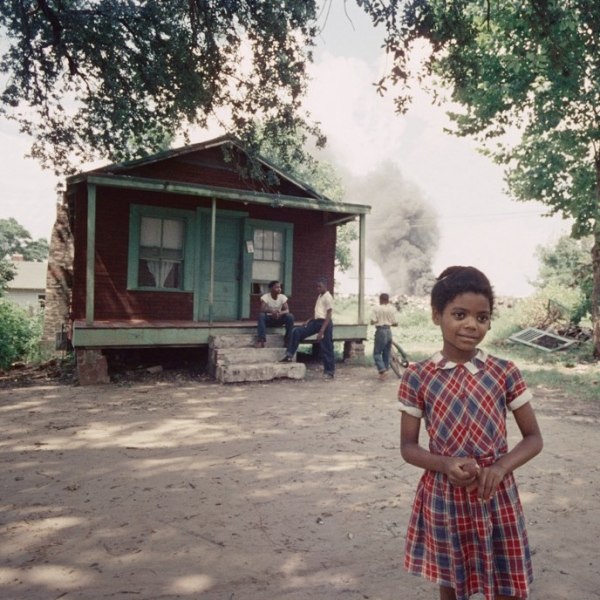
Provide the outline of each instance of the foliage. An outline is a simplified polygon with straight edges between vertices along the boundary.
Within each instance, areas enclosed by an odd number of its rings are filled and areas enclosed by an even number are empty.
[[[569,288],[556,283],[550,283],[531,296],[518,302],[512,318],[520,329],[527,327],[536,327],[540,329],[545,329],[552,326],[565,326],[574,323],[583,300],[581,292],[578,288]]]
[[[0,97],[0,113],[19,122],[22,131],[33,137],[32,156],[58,173],[72,173],[75,163],[100,158],[119,161],[151,154],[164,146],[164,140],[193,126],[205,127],[212,117],[245,142],[255,140],[255,119],[261,118],[265,135],[276,144],[281,140],[284,154],[285,134],[309,120],[300,107],[306,84],[306,66],[312,58],[310,49],[314,45],[316,1],[264,0],[260,2],[221,0],[147,0],[143,2],[128,0],[71,0],[67,2],[8,0],[0,4],[0,30],[8,41],[8,48],[0,59],[0,69],[6,82]],[[315,125],[307,127],[322,142]]]
[[[3,296],[9,283],[13,280],[16,274],[14,264],[4,258],[0,258],[0,298]]]
[[[47,240],[43,238],[34,241],[28,231],[13,218],[7,219],[0,219],[0,257],[6,258],[16,254],[22,255],[24,260],[35,262],[41,262],[47,259],[49,251],[49,246]]]
[[[301,155],[289,154],[289,149],[302,148],[306,141],[307,135],[301,128],[295,132],[288,132],[287,156],[281,154],[281,145],[276,146],[264,134],[264,130],[260,128],[258,136],[260,154],[270,162],[281,168],[298,180],[309,185],[318,193],[335,202],[341,202],[344,196],[344,189],[341,179],[332,164],[315,158],[310,152],[306,151],[304,160]],[[337,227],[336,253],[335,262],[336,268],[345,273],[352,265],[351,242],[359,238],[356,223],[351,222]]]
[[[592,263],[594,271],[592,301],[595,355],[600,358],[600,114],[597,109],[600,104],[600,14],[596,0],[531,0],[524,2],[482,2],[478,0],[389,0],[358,0],[376,24],[383,24],[386,29],[385,48],[394,61],[391,70],[377,85],[379,93],[384,93],[388,83],[404,86],[396,100],[399,112],[407,110],[411,94],[410,83],[415,78],[422,83],[432,75],[450,88],[450,99],[461,108],[450,115],[456,124],[455,134],[476,137],[495,160],[506,165],[506,176],[509,189],[517,200],[538,200],[547,204],[551,213],[560,213],[574,220],[573,234],[577,237],[593,233]],[[431,53],[415,70],[410,63],[411,49],[417,40],[427,40]],[[437,100],[441,99],[438,86],[433,91]]]
[[[25,310],[6,300],[0,298],[0,330],[2,334],[0,338],[0,368],[7,369],[13,362],[26,359],[34,354],[41,335],[42,316],[30,317]]]
[[[580,301],[578,306],[574,307],[571,316],[573,323],[579,323],[582,318],[591,313],[591,299],[593,283],[592,276],[592,267],[590,263],[590,255],[593,242],[591,235],[577,240],[563,235],[554,246],[548,248],[540,247],[536,250],[540,261],[540,267],[536,287],[543,289],[551,285],[560,286],[571,289],[577,289],[580,293]]]

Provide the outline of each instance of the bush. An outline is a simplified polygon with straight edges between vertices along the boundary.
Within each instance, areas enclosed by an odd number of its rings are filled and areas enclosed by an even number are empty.
[[[521,301],[518,306],[517,322],[520,328],[533,327],[544,329],[552,325],[565,325],[576,321],[578,311],[583,301],[583,296],[580,289],[566,287],[560,284],[552,283],[539,290],[532,296]]]
[[[0,299],[0,330],[2,334],[0,338],[0,368],[7,369],[17,360],[27,360],[37,355],[39,342],[41,334],[42,315],[30,317],[27,312],[13,303],[4,299]]]

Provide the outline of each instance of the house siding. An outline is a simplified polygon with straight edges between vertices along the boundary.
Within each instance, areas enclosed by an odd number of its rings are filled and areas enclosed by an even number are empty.
[[[189,292],[171,292],[127,290],[128,247],[130,204],[139,204],[190,210],[211,205],[210,199],[162,193],[112,188],[98,188],[96,210],[95,298],[94,320],[179,320],[188,321],[193,319],[193,294]],[[324,213],[316,211],[280,208],[231,202],[217,202],[218,211],[239,211],[247,214],[248,218],[292,223],[294,228],[292,292],[290,296],[290,307],[298,321],[312,318],[316,294],[315,279],[320,276],[326,276],[332,286],[336,237],[336,227],[324,225]],[[87,214],[85,187],[80,185],[75,206],[76,219],[73,303],[73,317],[80,320],[85,317]],[[258,296],[251,296],[250,301],[250,319],[256,319],[259,306]],[[214,181],[204,182],[214,186]],[[152,174],[157,177],[156,167]]]

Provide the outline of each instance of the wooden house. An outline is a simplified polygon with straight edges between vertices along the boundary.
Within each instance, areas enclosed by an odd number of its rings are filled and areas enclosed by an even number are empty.
[[[364,317],[364,232],[368,206],[334,202],[259,157],[258,164],[264,176],[255,178],[246,175],[248,156],[238,141],[227,136],[122,164],[114,164],[68,178],[65,196],[74,249],[71,308],[72,343],[79,364],[98,372],[98,381],[105,378],[102,350],[109,348],[204,346],[215,332],[255,331],[259,299],[271,279],[280,279],[298,322],[311,318],[315,300],[315,278],[325,276],[333,283],[337,225],[358,219],[360,232],[359,307],[355,323],[335,326],[335,339],[347,342],[365,340],[367,327]]]

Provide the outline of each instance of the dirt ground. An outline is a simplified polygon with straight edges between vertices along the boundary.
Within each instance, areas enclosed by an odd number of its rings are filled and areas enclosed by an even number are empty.
[[[85,388],[42,380],[29,386],[0,389],[2,484],[0,494],[0,597],[4,600],[194,599],[217,600],[421,600],[437,598],[435,587],[402,571],[404,533],[419,471],[403,462],[399,453],[397,379],[378,382],[374,368],[339,364],[335,381],[323,382],[318,366],[311,366],[305,380],[223,386],[201,378],[152,379]],[[536,578],[531,597],[535,600],[590,600],[600,598],[600,524],[599,407],[536,388],[536,408],[545,438],[545,452],[516,473],[528,522]],[[518,439],[511,420],[511,441]]]

